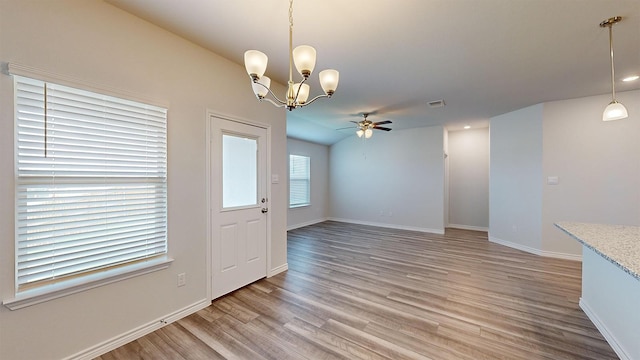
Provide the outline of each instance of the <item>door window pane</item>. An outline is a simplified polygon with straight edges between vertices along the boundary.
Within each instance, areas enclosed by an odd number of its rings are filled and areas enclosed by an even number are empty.
[[[257,139],[253,139],[229,134],[223,134],[222,148],[223,156],[222,172],[223,200],[223,208],[227,208],[254,205],[258,205],[257,172]]]

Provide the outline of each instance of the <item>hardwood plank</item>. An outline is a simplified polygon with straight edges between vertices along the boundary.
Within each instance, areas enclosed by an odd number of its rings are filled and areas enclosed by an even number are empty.
[[[211,306],[97,358],[101,360],[128,359],[292,359],[453,359],[457,360],[498,359],[520,360],[541,359],[617,359],[616,355],[578,305],[581,289],[581,262],[540,257],[489,242],[485,232],[450,229],[440,235],[328,221],[288,232],[288,272],[256,282],[212,302]]]

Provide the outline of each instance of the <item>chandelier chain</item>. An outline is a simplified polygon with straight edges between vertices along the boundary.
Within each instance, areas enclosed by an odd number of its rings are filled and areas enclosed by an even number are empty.
[[[289,9],[289,18],[290,28],[293,28],[293,0],[290,0]]]

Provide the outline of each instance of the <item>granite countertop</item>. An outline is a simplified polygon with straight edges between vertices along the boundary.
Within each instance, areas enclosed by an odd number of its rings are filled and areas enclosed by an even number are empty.
[[[554,225],[559,228],[580,242],[640,281],[640,227],[636,226],[613,225],[567,222],[559,222]]]

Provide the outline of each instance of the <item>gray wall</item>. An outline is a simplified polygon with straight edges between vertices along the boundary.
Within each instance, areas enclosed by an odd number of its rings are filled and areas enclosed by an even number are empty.
[[[310,157],[310,173],[311,179],[310,184],[311,188],[310,190],[311,204],[307,206],[293,208],[289,208],[287,214],[287,229],[289,230],[327,220],[329,208],[329,147],[325,145],[316,144],[292,138],[287,138],[287,142],[288,154],[298,155],[302,155]]]
[[[491,240],[528,250],[541,249],[542,185],[540,180],[542,172],[542,120],[543,104],[539,104],[492,118],[490,122],[490,225],[489,236]]]
[[[22,0],[18,1],[0,1],[0,61],[14,62],[73,80],[168,106],[168,254],[175,259],[168,269],[122,281],[14,311],[0,305],[0,359],[60,359],[131,332],[208,299],[207,239],[206,168],[206,110],[270,124],[272,128],[271,166],[274,173],[286,179],[287,169],[285,114],[282,110],[256,102],[244,68],[101,1],[69,0],[50,1]],[[0,300],[14,297],[14,249],[13,102],[12,77],[2,74],[0,81],[0,180]],[[286,214],[288,202],[287,184],[282,181],[272,185],[271,263],[274,268],[286,264]],[[187,273],[187,286],[176,287],[176,274]],[[275,84],[277,93],[284,93],[284,87]]]
[[[628,108],[629,118],[605,123],[601,119],[602,111],[611,99],[606,95],[544,103],[543,136],[543,175],[541,180],[544,184],[542,211],[542,249],[548,253],[565,253],[580,254],[581,248],[578,243],[554,227],[553,223],[559,221],[573,221],[615,224],[640,225],[640,90],[615,94],[617,99]],[[546,185],[548,176],[558,176],[559,185]]]
[[[489,226],[489,128],[449,131],[448,136],[449,192],[449,222],[448,226],[466,229],[487,231]]]
[[[440,233],[444,232],[444,168],[443,143],[444,131],[441,126],[404,130],[395,130],[388,133],[375,132],[372,138],[365,140],[352,135],[330,147],[330,217],[338,220]]]
[[[490,239],[505,244],[541,255],[580,259],[581,247],[573,240],[552,225],[559,221],[571,221],[614,224],[640,225],[640,140],[640,90],[618,93],[617,98],[628,108],[629,118],[611,122],[602,122],[601,113],[610,100],[608,95],[595,96],[543,103],[496,117],[491,119],[490,152]],[[548,177],[558,177],[559,182],[556,186],[547,183]]]

